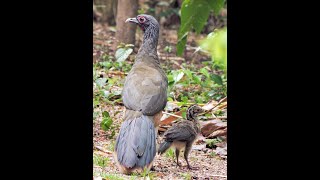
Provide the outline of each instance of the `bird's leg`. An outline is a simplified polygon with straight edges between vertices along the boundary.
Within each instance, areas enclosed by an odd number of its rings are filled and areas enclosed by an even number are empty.
[[[177,161],[178,162],[176,162],[179,167],[181,167],[181,164],[180,164],[178,159],[180,151],[179,149],[178,151],[177,147],[175,152]]]
[[[186,146],[184,154],[185,161],[186,159],[188,169],[194,170],[198,170],[200,168],[196,167],[191,167],[188,161],[188,156],[192,147],[192,143],[187,143]]]

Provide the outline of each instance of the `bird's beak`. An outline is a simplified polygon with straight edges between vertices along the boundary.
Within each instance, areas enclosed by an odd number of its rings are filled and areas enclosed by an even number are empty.
[[[125,22],[125,23],[129,22],[133,22],[134,23],[139,24],[139,23],[136,18],[128,18]]]

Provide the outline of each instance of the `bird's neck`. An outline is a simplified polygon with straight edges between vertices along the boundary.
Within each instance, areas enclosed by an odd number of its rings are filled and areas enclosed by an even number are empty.
[[[198,120],[195,114],[191,112],[190,112],[185,115],[187,115],[187,119],[193,121],[197,121]]]
[[[154,28],[150,27],[151,28],[146,29],[146,31],[145,31],[142,44],[138,52],[137,57],[142,56],[150,56],[154,57],[155,61],[156,59],[157,63],[159,63],[157,53],[157,46],[158,42],[159,30],[158,28]]]

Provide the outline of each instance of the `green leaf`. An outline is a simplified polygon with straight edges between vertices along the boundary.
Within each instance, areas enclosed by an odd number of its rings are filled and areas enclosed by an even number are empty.
[[[193,80],[198,84],[201,84],[201,77],[194,74],[193,76]]]
[[[186,118],[186,111],[183,111],[182,114],[182,116],[185,120]]]
[[[173,75],[173,79],[175,83],[176,83],[181,80],[184,75],[184,72],[180,71],[174,71]]]
[[[108,112],[106,111],[105,110],[102,114],[103,117],[106,118],[110,117]]]
[[[201,67],[200,72],[208,78],[210,78],[210,75],[207,69],[206,68],[202,68]]]
[[[199,34],[203,28],[209,16],[211,8],[210,4],[210,0],[184,0],[181,7],[181,25],[178,32],[178,36],[177,53],[180,57],[181,56],[184,50],[187,39],[188,32],[193,28],[194,28],[197,34]]]
[[[192,73],[189,69],[185,69],[184,72],[191,81],[193,78]]]
[[[225,6],[224,5],[225,0],[209,0],[210,7],[213,11],[215,16],[216,14],[216,16],[220,13],[221,9]]]
[[[96,106],[100,104],[99,101],[100,100],[94,100],[94,106]]]
[[[188,97],[184,96],[182,96],[181,99],[184,103],[187,103],[188,101]]]
[[[104,86],[106,84],[107,78],[98,78],[95,82],[100,88]]]
[[[186,42],[187,42],[187,36],[184,36],[179,42],[178,40],[177,47],[177,53],[180,57],[181,56],[184,50]]]
[[[200,44],[201,48],[202,48],[210,52],[213,62],[220,63],[223,65],[225,70],[226,70],[227,66],[227,30],[226,28],[218,31],[213,32],[209,34],[208,35],[206,39],[202,40]]]
[[[223,85],[223,82],[221,77],[215,74],[211,74],[211,79],[216,83],[220,85]]]
[[[167,74],[168,82],[169,83],[174,82],[174,80],[173,75],[169,74],[168,76]]]
[[[110,114],[106,111],[105,111],[101,114],[103,115],[103,119],[101,123],[100,122],[100,127],[105,131],[107,131],[111,126],[113,122],[109,115]]]
[[[132,52],[134,50],[131,48],[120,48],[116,51],[115,55],[115,59],[116,57],[117,62],[121,62],[125,61]]]

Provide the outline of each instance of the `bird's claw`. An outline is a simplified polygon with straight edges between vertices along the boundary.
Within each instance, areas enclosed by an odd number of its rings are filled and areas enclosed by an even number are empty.
[[[188,169],[193,170],[199,170],[201,168],[197,167],[188,166],[187,165]]]

